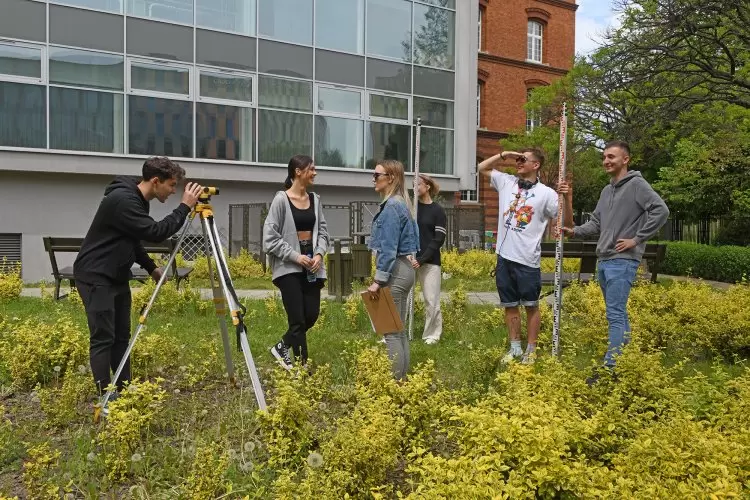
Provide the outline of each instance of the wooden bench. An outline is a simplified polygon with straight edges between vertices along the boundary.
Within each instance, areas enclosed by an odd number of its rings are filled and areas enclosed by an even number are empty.
[[[72,237],[43,237],[44,247],[49,255],[52,271],[55,281],[55,300],[65,297],[60,295],[60,287],[63,280],[69,280],[71,289],[75,288],[75,279],[72,265],[61,268],[58,267],[56,253],[79,253],[84,238]],[[146,252],[152,254],[162,254],[170,255],[177,244],[176,240],[170,239],[160,243],[141,242]],[[178,268],[175,260],[167,273],[169,278],[176,279],[178,289],[180,282],[188,278],[192,268]],[[150,278],[144,269],[138,267],[131,269],[131,279],[144,283]]]
[[[563,252],[563,258],[581,258],[579,271],[571,273],[563,273],[562,278],[563,287],[574,281],[589,282],[595,277],[597,260],[596,251],[597,241],[576,241],[564,241]],[[643,259],[647,262],[649,271],[651,275],[651,282],[656,283],[659,270],[666,254],[666,244],[660,243],[646,243]],[[556,253],[556,242],[542,242],[541,247],[541,256],[554,258]],[[554,285],[554,272],[552,273],[542,273],[542,285]]]

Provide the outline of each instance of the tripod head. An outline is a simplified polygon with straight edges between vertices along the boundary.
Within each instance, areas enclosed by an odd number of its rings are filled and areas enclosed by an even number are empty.
[[[211,187],[205,186],[199,196],[199,202],[207,202],[211,196],[215,195],[219,195],[219,188],[215,187]]]

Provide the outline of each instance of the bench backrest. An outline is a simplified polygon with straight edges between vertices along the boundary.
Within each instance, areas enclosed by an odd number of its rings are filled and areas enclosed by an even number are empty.
[[[83,242],[83,238],[77,237],[48,237],[43,237],[44,248],[49,255],[53,273],[55,275],[59,274],[59,270],[55,254],[56,252],[71,253],[80,251]],[[147,253],[167,254],[171,254],[177,244],[176,240],[170,239],[159,243],[147,242],[141,242],[144,248]],[[172,272],[176,275],[177,269],[176,258],[172,266]]]
[[[597,241],[565,241],[563,245],[563,257],[580,258],[581,262],[580,273],[595,273],[597,263],[596,251]],[[643,258],[651,261],[651,265],[652,277],[655,278],[661,263],[664,259],[666,252],[666,244],[662,243],[647,243],[644,252]],[[542,257],[554,257],[556,253],[556,242],[542,242],[541,247],[541,253]]]

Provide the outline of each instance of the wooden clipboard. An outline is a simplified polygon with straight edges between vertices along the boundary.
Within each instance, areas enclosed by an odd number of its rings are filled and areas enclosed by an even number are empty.
[[[374,331],[379,335],[394,333],[403,331],[404,327],[391,293],[390,287],[381,287],[378,291],[377,300],[373,300],[370,296],[370,292],[366,290],[360,294],[364,303],[372,324]]]

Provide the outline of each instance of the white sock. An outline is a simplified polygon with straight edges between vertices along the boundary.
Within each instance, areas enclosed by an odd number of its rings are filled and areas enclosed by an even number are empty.
[[[511,351],[516,352],[522,352],[521,340],[511,340]]]
[[[536,343],[530,343],[527,345],[526,352],[527,353],[529,354],[534,352],[536,348]]]

